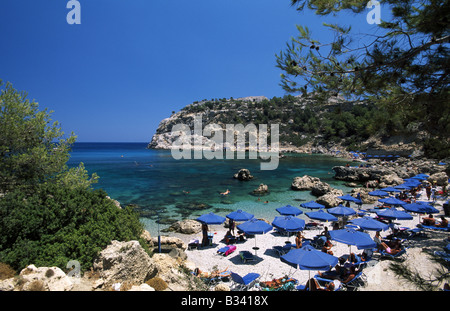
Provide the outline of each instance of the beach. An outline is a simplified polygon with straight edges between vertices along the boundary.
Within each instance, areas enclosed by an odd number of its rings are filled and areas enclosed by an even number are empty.
[[[277,246],[283,246],[288,241],[295,243],[295,236],[284,236],[274,230],[248,239],[244,242],[236,243],[236,251],[226,256],[221,255],[216,252],[226,245],[223,240],[227,230],[223,225],[210,225],[208,231],[214,235],[212,245],[195,249],[190,249],[186,251],[190,267],[198,268],[203,272],[221,271],[228,270],[243,276],[249,273],[256,273],[260,275],[259,281],[269,281],[276,278],[290,277],[298,280],[297,285],[306,283],[309,278],[315,276],[319,271],[297,269],[280,260],[279,254],[272,247]],[[448,242],[449,232],[441,232],[424,229],[425,237],[412,238],[407,249],[404,264],[413,267],[413,271],[418,271],[425,277],[430,277],[440,265],[433,261],[430,256],[426,254],[424,250],[441,250]],[[373,259],[362,269],[366,279],[365,286],[357,288],[361,290],[374,291],[415,291],[420,289],[398,277],[388,268],[393,259],[381,260],[379,254],[374,253]],[[351,253],[360,254],[363,250],[332,240],[332,251],[334,256],[339,257]],[[325,226],[332,231],[332,224],[328,222],[322,222],[320,227],[313,229],[305,229],[302,233],[306,240],[311,239],[322,232]],[[413,220],[393,220],[396,225],[413,229],[417,227],[424,215],[413,214]],[[255,255],[255,261],[243,262],[240,257],[239,251],[249,251]],[[187,244],[197,237],[201,242],[201,233],[191,235],[175,234]],[[444,200],[437,200],[434,206],[440,213],[433,215],[437,219],[444,214],[442,206]],[[380,232],[383,238],[392,233],[391,229]],[[427,200],[425,190],[422,190],[420,200]],[[374,206],[365,204],[360,208],[364,211]],[[373,238],[376,231],[366,231]],[[305,220],[309,222],[306,216],[302,215]],[[369,216],[377,216],[372,212]],[[232,282],[224,282],[229,286]],[[259,247],[255,252],[254,246]],[[273,221],[267,219],[268,223]]]

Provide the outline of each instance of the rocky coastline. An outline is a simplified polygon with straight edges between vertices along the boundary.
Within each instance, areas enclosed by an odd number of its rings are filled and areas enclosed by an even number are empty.
[[[152,236],[145,230],[141,237],[150,252],[146,251],[138,241],[111,241],[110,245],[100,252],[90,271],[85,272],[81,277],[68,268],[65,272],[57,267],[36,267],[31,263],[17,275],[0,280],[0,291],[144,291],[167,290],[183,291],[190,290],[203,290],[202,283],[190,273],[197,267],[186,257],[187,244],[176,235],[191,235],[201,232],[201,224],[195,220],[187,219],[172,224],[169,230],[171,236],[161,236],[161,254],[158,249],[158,238]],[[364,205],[376,202],[373,197],[368,195],[369,191],[379,188],[398,185],[404,182],[403,179],[409,178],[421,173],[429,174],[428,181],[442,187],[447,187],[449,178],[448,171],[449,166],[440,161],[426,159],[400,158],[395,161],[384,161],[376,159],[366,161],[348,162],[354,165],[336,166],[332,168],[335,173],[334,178],[345,182],[354,187],[350,195],[355,197],[359,195]],[[317,196],[316,202],[324,205],[328,208],[336,206],[344,202],[338,198],[344,194],[341,190],[332,187],[318,178],[311,176],[305,175],[296,177],[291,182],[291,191],[310,191],[312,195]],[[242,169],[233,176],[242,181],[253,179],[251,173],[247,169]],[[260,192],[269,191],[262,183],[255,191]],[[116,205],[120,208],[120,203],[116,201]],[[216,290],[228,290],[219,288]]]

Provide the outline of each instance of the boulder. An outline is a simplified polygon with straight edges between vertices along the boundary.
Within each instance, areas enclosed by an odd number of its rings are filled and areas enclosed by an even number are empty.
[[[16,283],[15,279],[13,278],[7,278],[9,279],[1,280],[0,281],[0,292],[8,291],[12,291],[15,289]]]
[[[176,232],[186,234],[195,234],[201,232],[201,227],[202,227],[201,223],[195,220],[193,220],[187,219],[189,220],[184,220],[178,221],[173,224],[169,227],[167,231]]]
[[[368,192],[372,191],[372,189],[368,188],[354,188],[353,190],[352,188],[351,194],[353,197],[357,197],[358,193],[360,194],[360,197],[363,204],[372,204],[376,202],[380,198],[378,197],[369,195]]]
[[[312,188],[311,191],[312,194],[316,196],[320,196],[324,195],[329,192],[332,191],[333,188],[328,184],[324,182],[320,181],[316,183],[315,183]]]
[[[445,172],[441,172],[433,174],[429,178],[426,180],[433,184],[436,180],[436,184],[439,186],[443,186],[448,184],[448,180],[449,178]]]
[[[323,205],[327,208],[338,206],[339,204],[343,202],[343,200],[337,197],[344,195],[342,190],[336,189],[332,189],[331,191],[321,196],[316,199],[316,202]]]
[[[156,273],[155,266],[152,260],[139,243],[138,241],[121,242],[113,240],[109,246],[100,252],[99,256],[94,262],[93,267],[94,271],[98,271],[102,280],[102,286],[105,287],[110,286],[115,283],[129,282],[133,284],[141,284],[151,277]]]
[[[315,184],[320,182],[320,179],[316,177],[312,177],[307,175],[305,175],[301,177],[295,177],[291,185],[291,189],[298,191],[308,190],[312,190]]]
[[[243,181],[247,181],[253,179],[253,175],[251,175],[250,171],[247,169],[241,169],[237,172],[239,173],[234,174],[234,178]]]
[[[332,168],[335,173],[334,179],[352,182],[365,182],[371,180],[381,180],[382,176],[392,174],[392,169],[388,168],[379,165],[375,165],[371,167],[355,167],[337,166]]]
[[[60,268],[56,267],[40,267],[38,268],[34,265],[30,265],[19,273],[22,285],[22,290],[27,291],[34,291],[38,290],[49,291],[70,291],[73,287],[73,283],[72,279],[63,272]]]
[[[382,182],[382,184],[391,186],[395,186],[400,184],[404,182],[402,178],[400,178],[397,174],[393,173],[390,174],[381,176],[380,181],[380,185]]]
[[[260,184],[258,188],[254,190],[253,189],[253,194],[256,195],[263,195],[268,193],[269,191],[268,186],[264,184]]]
[[[166,282],[171,290],[178,291],[184,291],[190,288],[195,287],[195,285],[190,278],[194,276],[190,275],[186,275],[180,267],[184,267],[187,268],[186,262],[179,259],[173,258],[167,254],[154,254],[152,257],[155,267],[156,273],[155,277],[159,278]]]

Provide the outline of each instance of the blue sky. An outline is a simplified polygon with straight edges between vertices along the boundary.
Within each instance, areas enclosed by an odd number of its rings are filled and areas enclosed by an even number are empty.
[[[160,121],[194,101],[214,98],[254,96],[283,96],[284,92],[279,85],[281,72],[275,65],[275,54],[284,49],[286,42],[297,33],[296,24],[307,25],[315,35],[323,36],[321,23],[340,21],[331,17],[320,18],[311,13],[300,13],[290,6],[290,0],[172,0],[81,0],[81,25],[69,25],[66,21],[68,0],[1,0],[0,5],[0,79],[11,82],[16,89],[28,92],[29,99],[35,99],[41,107],[53,110],[53,120],[59,120],[65,133],[75,132],[79,141],[149,142]],[[352,23],[356,27],[367,28],[366,15],[339,15],[342,23]]]

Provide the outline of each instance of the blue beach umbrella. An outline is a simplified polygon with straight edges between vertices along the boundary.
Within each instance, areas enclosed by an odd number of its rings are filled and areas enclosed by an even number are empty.
[[[349,221],[352,223],[360,227],[361,229],[371,231],[384,231],[390,228],[389,227],[388,225],[374,219],[370,217],[362,217],[364,218],[359,218]]]
[[[244,232],[249,235],[265,234],[266,233],[270,231],[273,227],[269,224],[264,221],[254,218],[251,219],[237,226],[238,229]],[[256,246],[256,235],[255,238],[255,255],[258,248]]]
[[[392,197],[387,197],[389,198],[383,198],[378,200],[378,201],[388,205],[403,205],[407,204],[407,203],[403,201]]]
[[[302,270],[308,270],[309,278],[308,276],[308,281],[311,281],[310,272],[311,270],[328,271],[338,263],[339,259],[334,256],[318,250],[309,245],[305,245],[305,246],[299,249],[292,249],[286,254],[280,257],[281,261],[282,261]]]
[[[277,216],[272,223],[273,226],[277,228],[282,229],[288,232],[293,232],[302,231],[305,227],[305,220],[291,216]]]
[[[411,178],[411,179],[424,180],[428,179],[427,178],[427,177],[417,175],[412,177]]]
[[[269,232],[273,227],[269,224],[264,221],[254,218],[253,218],[237,226],[238,229],[244,232],[249,235],[262,234]]]
[[[356,202],[360,201],[356,198],[352,196],[347,194],[347,195],[337,197],[345,201]]]
[[[386,188],[382,188],[381,191],[392,192],[401,192],[402,190],[392,187],[384,187]]]
[[[421,181],[417,179],[410,178],[408,179],[404,179],[404,185],[409,185],[413,187],[416,187],[422,184],[422,182]]]
[[[368,193],[369,195],[374,196],[378,196],[382,197],[389,196],[389,193],[385,191],[379,190],[374,190],[376,191],[372,191]]]
[[[356,211],[353,209],[349,207],[345,207],[345,206],[340,205],[332,208],[330,208],[328,209],[328,213],[329,213],[335,216],[348,216],[356,214]]]
[[[303,213],[303,211],[302,211],[296,207],[289,205],[287,205],[276,209],[276,211],[280,213],[282,215],[291,215],[295,216],[299,215]]]
[[[309,201],[311,202],[304,203],[303,202],[300,206],[304,208],[313,209],[318,209],[325,208],[325,206],[314,201]]]
[[[215,214],[211,212],[211,213],[206,214],[202,215],[196,219],[198,221],[202,223],[209,224],[222,224],[226,219],[226,218]]]
[[[396,186],[394,186],[395,189],[402,190],[409,190],[414,187],[411,185],[409,185],[405,183],[404,183]]]
[[[317,250],[308,244],[303,247],[298,249],[292,249],[286,254],[280,257],[282,261],[295,266],[297,268],[304,270],[318,270],[325,271],[329,270],[333,267],[338,263],[338,258],[332,255]]]
[[[338,218],[321,209],[321,210],[310,212],[305,213],[305,215],[312,219],[323,221],[338,221]]]
[[[406,212],[401,211],[396,209],[397,208],[388,208],[376,212],[377,215],[385,218],[392,219],[405,220],[409,220],[413,219],[413,216]]]
[[[369,234],[359,231],[352,229],[342,229],[338,230],[333,230],[329,231],[331,239],[345,244],[350,245],[348,246],[355,245],[359,249],[367,249],[376,247],[376,242],[371,238]]]
[[[253,218],[254,216],[254,215],[241,210],[237,210],[226,215],[226,217],[235,221],[247,221]]]
[[[411,212],[419,213],[426,214],[424,213],[430,214],[435,213],[439,213],[439,210],[430,205],[421,204],[417,203],[412,203],[410,204],[406,204],[402,206],[406,211]]]

